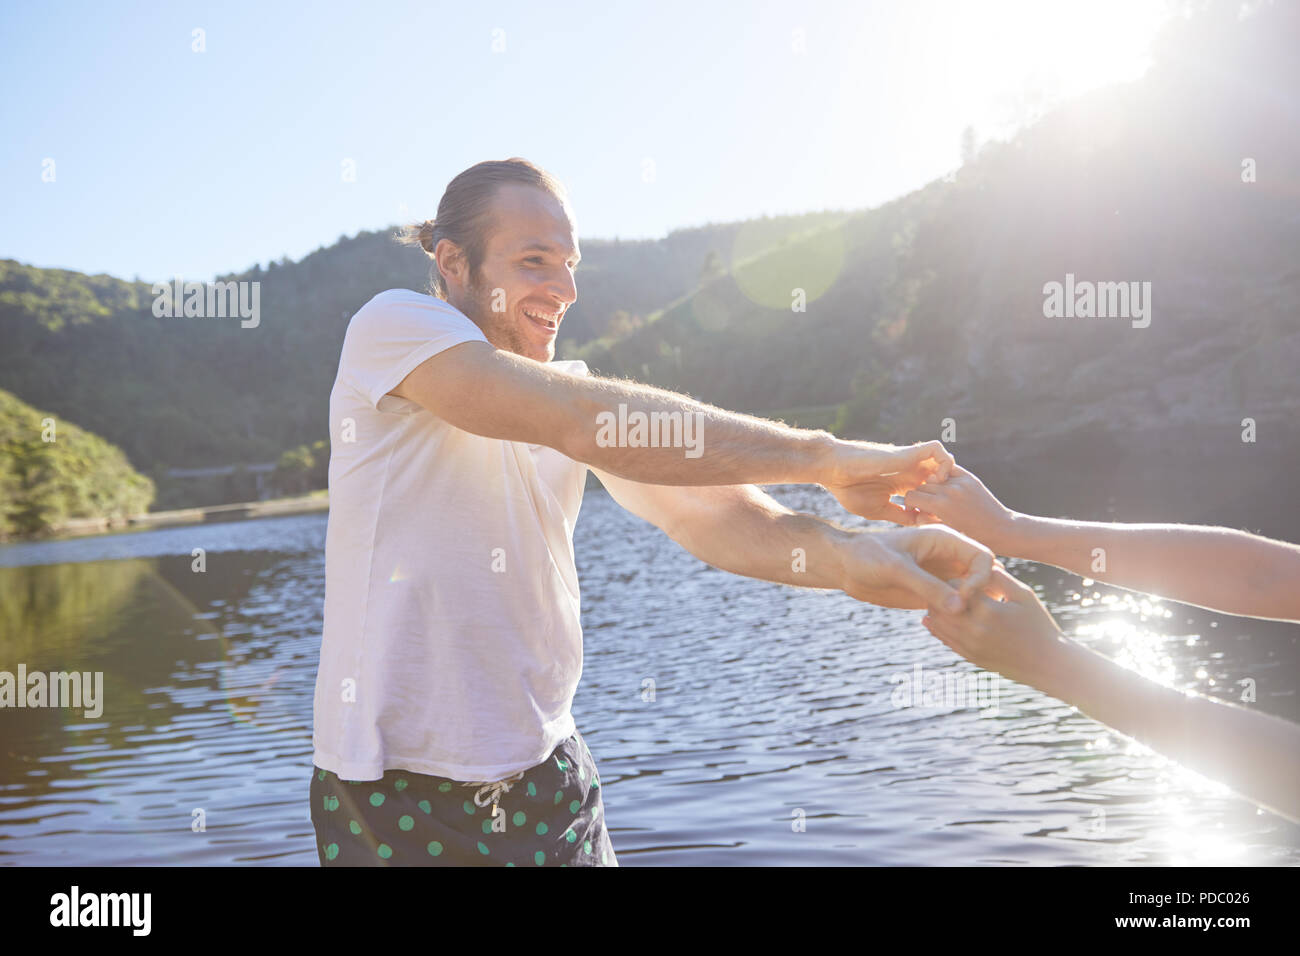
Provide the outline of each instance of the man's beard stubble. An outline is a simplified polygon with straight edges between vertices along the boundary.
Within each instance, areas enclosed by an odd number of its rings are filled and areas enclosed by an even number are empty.
[[[550,359],[549,349],[545,358],[539,359],[531,353],[534,346],[526,338],[507,312],[492,311],[492,292],[477,271],[471,271],[469,286],[471,312],[466,313],[480,328],[493,345],[521,356],[545,362]]]

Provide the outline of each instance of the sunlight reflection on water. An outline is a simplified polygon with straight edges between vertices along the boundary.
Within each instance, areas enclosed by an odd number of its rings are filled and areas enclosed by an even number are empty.
[[[600,767],[611,833],[621,864],[1294,864],[1300,862],[1300,830],[1033,689],[1003,681],[995,710],[896,698],[898,675],[914,671],[957,678],[976,672],[922,629],[919,613],[863,606],[842,594],[786,588],[710,569],[595,489],[587,494],[574,539],[582,585],[585,663],[573,713]],[[0,861],[7,863],[316,864],[307,804],[312,706],[320,633],[325,515],[318,514],[0,548],[0,595],[26,595],[6,603],[0,670],[21,658],[32,668],[54,669],[66,661],[105,672],[107,703],[100,721],[52,710],[0,712],[5,745],[0,760]],[[1279,709],[1294,689],[1277,649],[1246,623],[1107,588],[1048,569],[1011,562],[1012,571],[1035,586],[1069,634],[1155,680],[1182,689],[1233,692],[1238,674],[1249,673],[1277,692],[1259,705]],[[835,503],[815,488],[768,489],[790,507],[835,516]],[[193,547],[207,549],[207,573],[190,572]],[[204,833],[190,828],[197,808],[207,815]],[[657,689],[653,701],[642,699],[647,677]]]

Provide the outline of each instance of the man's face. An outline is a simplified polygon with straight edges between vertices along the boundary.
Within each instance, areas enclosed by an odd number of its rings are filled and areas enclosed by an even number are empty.
[[[556,336],[565,311],[577,296],[573,273],[580,257],[572,222],[562,202],[543,189],[519,184],[507,184],[499,187],[494,201],[493,216],[479,272],[472,284],[449,284],[449,302],[477,323],[493,346],[545,363],[554,357]]]

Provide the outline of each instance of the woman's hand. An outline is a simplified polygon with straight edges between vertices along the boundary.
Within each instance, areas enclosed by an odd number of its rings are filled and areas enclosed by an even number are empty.
[[[922,622],[933,635],[961,656],[982,668],[1053,693],[1069,643],[1062,635],[1050,613],[1029,587],[1012,577],[999,562],[994,565],[988,593],[973,594],[965,612],[956,614],[933,605]]]
[[[905,509],[913,518],[913,523],[941,522],[975,539],[985,543],[998,554],[1012,554],[1016,551],[1012,544],[1016,514],[1001,504],[974,474],[954,464],[947,481],[931,480],[906,492],[904,502]]]

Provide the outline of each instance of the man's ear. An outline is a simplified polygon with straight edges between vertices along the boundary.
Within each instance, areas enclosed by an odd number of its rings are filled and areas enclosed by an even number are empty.
[[[448,238],[442,238],[433,251],[437,266],[445,282],[449,285],[453,282],[461,285],[465,284],[465,270],[467,263],[463,250]]]

